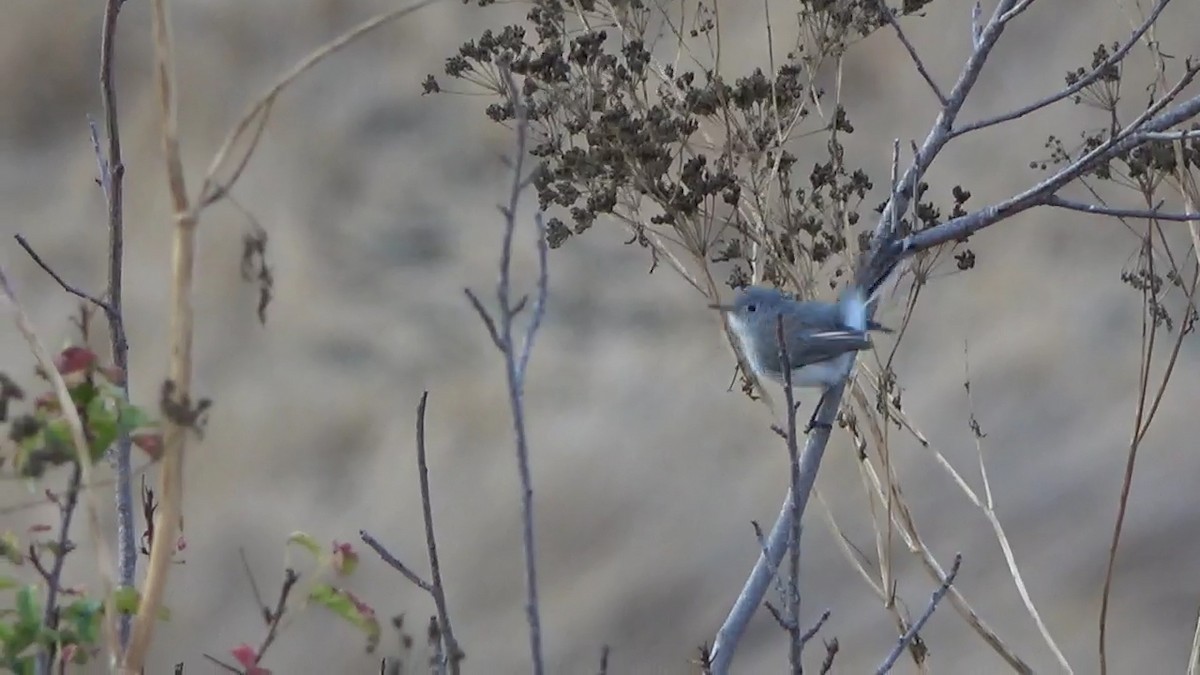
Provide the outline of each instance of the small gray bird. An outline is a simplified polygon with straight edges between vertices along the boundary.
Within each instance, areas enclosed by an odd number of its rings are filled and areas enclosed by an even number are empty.
[[[893,240],[866,252],[860,259],[853,282],[843,290],[837,302],[793,300],[778,289],[753,285],[738,292],[732,304],[709,306],[726,313],[730,328],[737,338],[739,350],[757,379],[767,378],[786,385],[782,364],[779,334],[781,320],[787,360],[791,368],[792,387],[819,387],[822,391],[822,401],[830,388],[840,383],[849,370],[856,352],[871,347],[870,331],[892,332],[888,328],[868,319],[868,306],[902,261],[906,250],[904,242]],[[807,429],[815,427],[820,401],[815,408]]]
[[[732,305],[709,305],[728,314],[730,327],[738,339],[740,350],[755,375],[760,378],[766,377],[782,384],[785,380],[782,367],[778,333],[781,315],[788,361],[792,369],[791,381],[794,387],[830,387],[839,383],[847,371],[854,352],[872,347],[869,331],[889,331],[884,326],[866,320],[866,301],[861,290],[856,287],[848,287],[838,302],[792,300],[778,289],[753,286],[740,290]]]

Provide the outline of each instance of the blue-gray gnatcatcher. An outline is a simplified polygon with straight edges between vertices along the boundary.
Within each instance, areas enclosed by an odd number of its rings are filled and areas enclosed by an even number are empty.
[[[791,379],[793,387],[816,387],[827,388],[838,384],[847,372],[854,352],[872,347],[868,330],[888,330],[866,318],[866,300],[862,290],[855,287],[847,288],[838,302],[792,300],[778,289],[754,286],[740,291],[731,305],[713,305],[709,307],[726,312],[730,327],[738,340],[740,349],[749,366],[759,378],[767,377],[782,384],[785,380],[782,368],[779,335],[779,322],[781,317],[788,361],[792,369]]]
[[[725,313],[730,327],[737,339],[739,350],[757,379],[768,378],[785,385],[781,355],[779,329],[782,320],[783,342],[791,369],[792,387],[820,387],[823,401],[825,391],[841,382],[848,372],[856,352],[872,347],[869,331],[891,332],[888,328],[868,319],[868,305],[899,263],[904,250],[898,243],[883,248],[863,260],[855,281],[843,290],[837,302],[793,300],[778,289],[753,285],[739,291],[732,304],[709,306]],[[808,428],[815,426],[817,404]]]

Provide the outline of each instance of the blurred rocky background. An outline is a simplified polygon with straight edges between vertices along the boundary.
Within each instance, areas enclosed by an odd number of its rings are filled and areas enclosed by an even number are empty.
[[[237,551],[243,547],[264,591],[272,594],[282,574],[284,541],[293,529],[353,543],[365,527],[420,571],[425,569],[413,444],[416,401],[428,388],[431,477],[450,607],[471,673],[525,673],[526,653],[517,480],[502,364],[461,291],[467,285],[489,297],[494,282],[511,134],[483,117],[483,96],[421,96],[421,81],[469,38],[525,11],[524,4],[486,8],[445,1],[384,29],[317,67],[283,95],[236,197],[268,230],[277,291],[265,328],[255,318],[256,290],[238,277],[244,218],[227,204],[205,212],[197,274],[196,393],[215,399],[207,435],[188,449],[185,563],[175,568],[148,672],[215,672],[201,656],[260,639],[262,628]],[[713,314],[694,290],[664,268],[648,276],[649,259],[614,227],[599,227],[551,254],[551,305],[529,372],[528,398],[548,672],[592,673],[607,643],[614,673],[693,673],[697,646],[711,639],[758,553],[749,521],[771,522],[786,490],[786,455],[764,408],[727,389],[734,362]],[[1037,606],[1080,673],[1096,669],[1096,615],[1137,393],[1141,298],[1118,278],[1135,260],[1139,238],[1115,220],[1042,210],[1023,215],[976,236],[977,270],[940,276],[926,290],[897,362],[907,412],[969,478],[978,476],[963,386],[965,343],[997,508]],[[10,236],[21,232],[68,280],[100,289],[107,224],[85,117],[101,115],[97,81],[101,3],[14,2],[0,25],[0,259],[48,344],[69,340],[74,302],[21,252]],[[1198,608],[1197,344],[1190,337],[1139,461],[1118,568],[1110,625],[1112,673],[1182,671]],[[193,190],[227,129],[275,76],[322,42],[394,3],[376,0],[182,0],[173,4],[184,159]],[[116,74],[126,163],[127,309],[134,399],[153,404],[166,369],[170,223],[152,80],[149,5],[127,1],[119,28]],[[959,586],[978,612],[1040,672],[1057,668],[1021,604],[988,525],[917,444],[900,439],[892,455],[923,536],[943,561],[964,554]],[[1088,63],[1095,45],[1128,36],[1135,4],[1056,0],[1039,3],[1005,35],[964,115],[968,119],[1014,107],[1059,89],[1066,71]],[[855,127],[847,157],[885,185],[893,138],[922,140],[936,105],[891,31],[883,29],[850,52],[842,92]],[[975,208],[1019,190],[1043,175],[1028,163],[1046,156],[1045,137],[1104,125],[1096,111],[1067,105],[951,145],[927,177],[936,195],[966,183]],[[836,672],[867,672],[894,644],[893,622],[841,554],[815,508],[804,535],[804,613],[834,611],[821,636],[840,639]],[[266,663],[277,673],[377,672],[354,630],[313,610],[285,631]],[[970,47],[969,4],[942,0],[905,26],[946,90]],[[863,491],[847,436],[835,431],[818,487],[857,545],[873,551]],[[924,631],[933,673],[1006,672],[1006,667],[946,605]],[[433,606],[422,593],[367,552],[352,585],[385,616],[404,611],[419,641]],[[767,65],[761,4],[724,2],[722,18],[728,73]],[[781,672],[786,641],[764,611],[743,645],[736,672]],[[1179,59],[1199,51],[1200,6],[1176,1],[1154,36]],[[899,593],[917,612],[934,587],[914,558],[897,550]],[[0,369],[27,379],[33,360],[14,327],[4,326]],[[520,234],[522,281],[533,275],[532,220]],[[775,1],[776,44],[785,45],[792,9]],[[15,480],[2,489],[7,504],[30,497]],[[84,556],[75,556],[68,579],[92,575]],[[48,511],[22,513],[4,527],[51,518]],[[1145,70],[1125,88],[1134,99],[1151,75]]]

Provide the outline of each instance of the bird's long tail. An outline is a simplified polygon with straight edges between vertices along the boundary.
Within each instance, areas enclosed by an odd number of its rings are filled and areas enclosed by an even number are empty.
[[[858,288],[863,296],[865,305],[875,302],[882,287],[886,284],[905,257],[905,247],[902,241],[896,240],[885,240],[874,245],[863,254],[856,269],[854,286]]]

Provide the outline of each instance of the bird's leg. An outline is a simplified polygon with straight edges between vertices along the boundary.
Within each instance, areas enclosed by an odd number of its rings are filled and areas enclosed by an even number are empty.
[[[814,429],[821,429],[832,430],[832,425],[819,422],[817,418],[823,403],[828,393],[827,389],[822,388],[822,393],[820,398],[814,407],[812,415],[803,432],[806,436]]]

